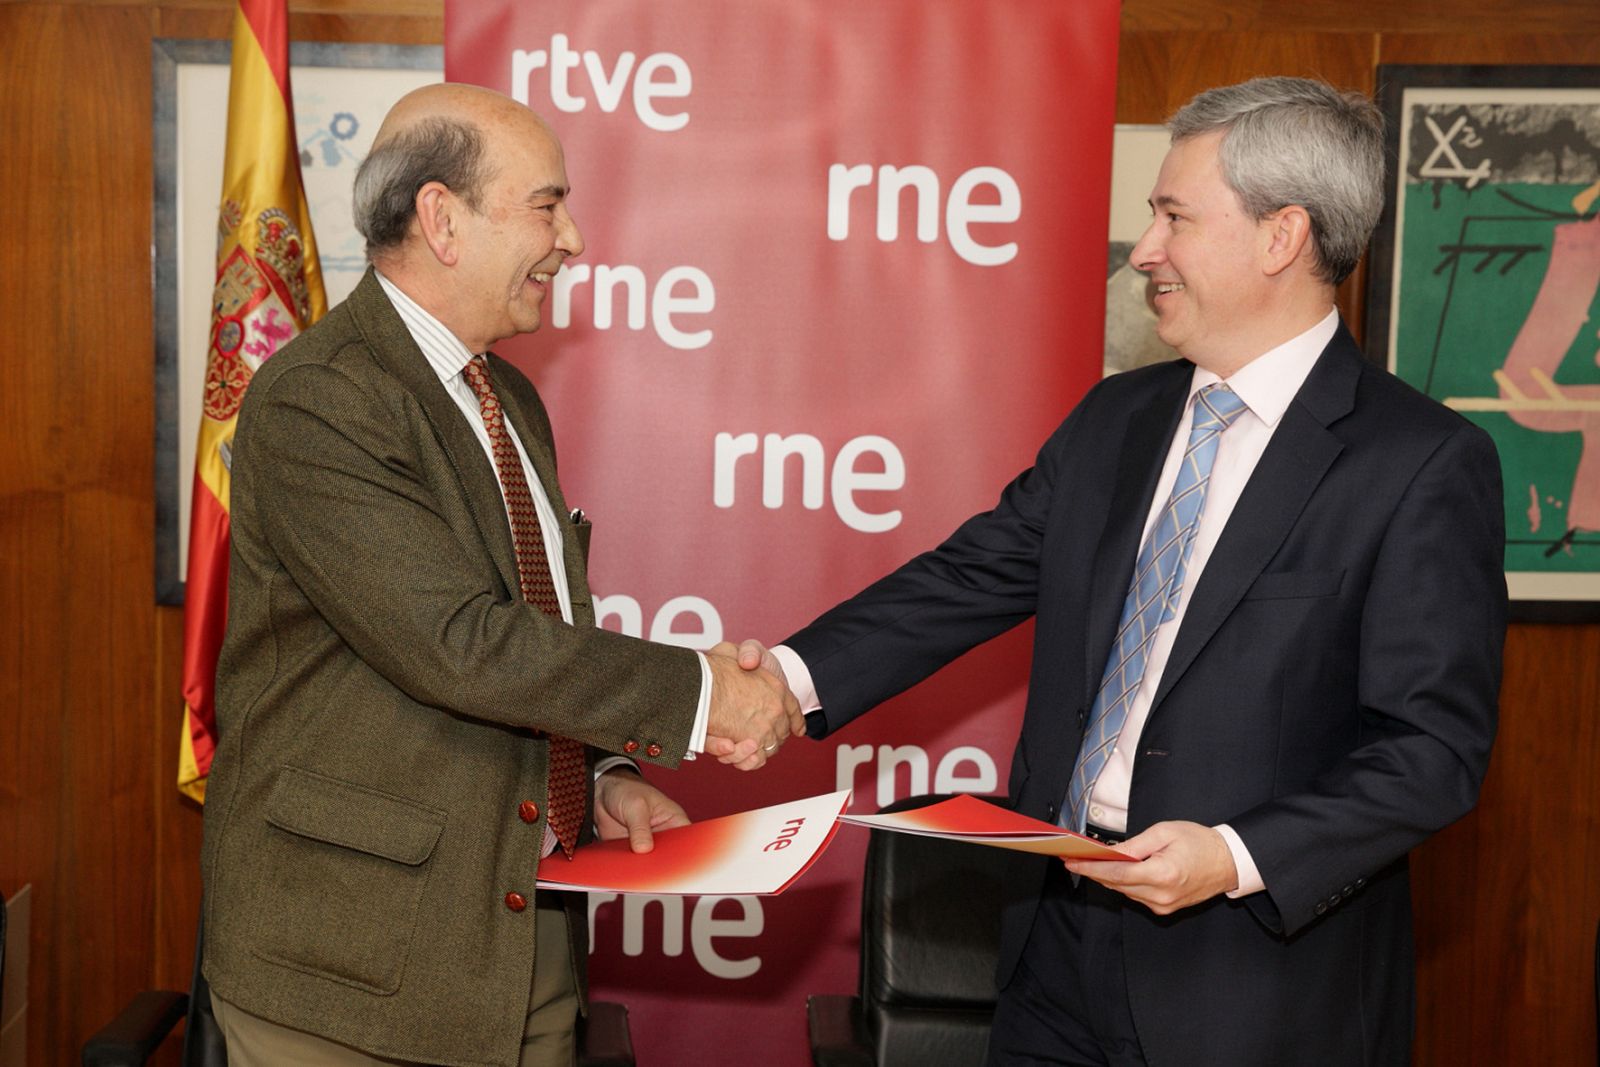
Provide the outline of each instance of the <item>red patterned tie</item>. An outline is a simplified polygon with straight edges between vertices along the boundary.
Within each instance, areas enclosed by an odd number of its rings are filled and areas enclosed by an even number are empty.
[[[548,615],[561,616],[538,515],[517,449],[506,427],[501,406],[490,382],[485,357],[478,356],[469,361],[462,372],[478,398],[509,516],[522,594],[525,600]],[[585,812],[587,792],[584,746],[578,741],[547,734],[550,748],[547,799],[549,823],[566,855],[572,856]]]

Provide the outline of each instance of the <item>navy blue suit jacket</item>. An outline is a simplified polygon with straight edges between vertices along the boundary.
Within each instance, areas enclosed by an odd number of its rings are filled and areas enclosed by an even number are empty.
[[[1321,1065],[1409,1062],[1414,978],[1406,853],[1474,805],[1495,731],[1505,612],[1503,503],[1497,455],[1486,433],[1367,362],[1341,326],[1286,412],[1195,585],[1136,754],[1129,803],[1130,833],[1167,819],[1232,825],[1257,863],[1267,890],[1236,901],[1218,897],[1165,918],[1133,905],[1122,913],[1129,990],[1140,1037],[1150,1062],[1278,1065],[1313,1060]],[[1181,415],[1194,367],[1181,360],[1110,377],[1092,389],[990,511],[973,517],[948,538],[787,640],[810,668],[824,709],[811,719],[815,734],[826,734],[1030,615],[1037,618],[1028,700],[1008,786],[1017,811],[1055,820],[1111,644],[1160,470]],[[1008,982],[1032,924],[1047,861],[1041,860],[1004,915],[998,982]]]

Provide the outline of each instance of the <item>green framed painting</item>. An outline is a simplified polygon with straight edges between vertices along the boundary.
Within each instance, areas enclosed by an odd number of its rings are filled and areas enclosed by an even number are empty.
[[[1600,67],[1386,66],[1378,68],[1379,100],[1388,122],[1390,189],[1370,259],[1367,316],[1367,353],[1402,379],[1465,415],[1492,434],[1502,461],[1507,542],[1505,566],[1515,619],[1530,621],[1600,621]]]

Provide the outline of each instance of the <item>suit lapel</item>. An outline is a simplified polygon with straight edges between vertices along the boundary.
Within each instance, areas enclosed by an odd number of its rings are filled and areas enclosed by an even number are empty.
[[[1285,414],[1244,489],[1195,588],[1152,703],[1152,716],[1277,552],[1344,445],[1327,427],[1352,409],[1362,358],[1342,324]]]
[[[505,380],[498,366],[502,361],[491,354],[490,363],[492,380],[512,428],[523,445],[558,522],[566,524],[560,531],[564,566],[575,619],[581,614],[580,606],[589,600],[584,560],[576,529],[567,521],[568,509],[559,483],[553,445],[547,432],[535,427],[521,404],[516,400],[516,392],[502,384]]]
[[[423,354],[379,284],[371,268],[348,298],[352,313],[371,346],[377,362],[411,392],[426,415],[462,486],[463,494],[509,597],[520,588],[512,539],[498,479],[477,437]]]
[[[1176,361],[1147,403],[1130,417],[1119,454],[1115,485],[1104,528],[1096,551],[1089,605],[1085,706],[1092,704],[1103,673],[1132,576],[1142,530],[1168,449],[1181,416],[1194,367],[1186,361]]]

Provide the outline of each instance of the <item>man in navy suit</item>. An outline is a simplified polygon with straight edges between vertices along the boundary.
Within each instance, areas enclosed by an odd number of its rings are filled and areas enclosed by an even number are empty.
[[[747,641],[742,664],[781,666],[821,738],[978,644],[1033,616],[1037,620],[1027,708],[1008,783],[1015,809],[1113,841],[1133,862],[1039,861],[1004,913],[991,1064],[1403,1064],[1409,1061],[1414,997],[1408,851],[1474,806],[1494,737],[1504,629],[1503,506],[1497,455],[1486,433],[1365,361],[1334,309],[1335,288],[1355,268],[1382,207],[1383,119],[1368,99],[1298,78],[1265,78],[1200,94],[1169,121],[1173,141],[1150,199],[1154,218],[1130,259],[1152,281],[1160,336],[1184,358],[1112,377],[1094,387],[989,511],[768,652]]]

